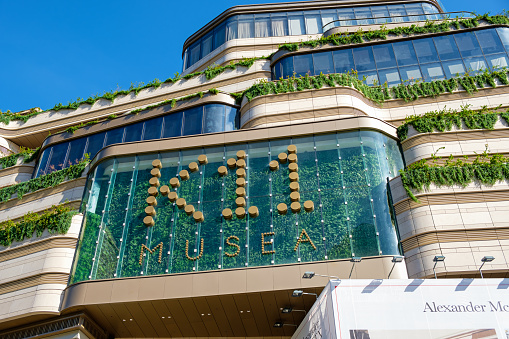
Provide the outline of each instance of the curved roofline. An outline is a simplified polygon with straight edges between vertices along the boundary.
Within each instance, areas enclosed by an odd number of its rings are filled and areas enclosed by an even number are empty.
[[[299,1],[275,3],[248,5],[240,5],[229,8],[213,19],[185,40],[183,45],[182,56],[183,58],[186,49],[193,43],[204,35],[209,32],[221,22],[232,16],[240,14],[251,14],[258,13],[275,12],[279,10],[289,11],[294,10],[301,10],[318,9],[342,7],[349,7],[357,5],[367,5],[382,4],[384,5],[398,3],[427,2],[432,4],[438,8],[440,12],[444,12],[437,0],[392,0],[388,1],[380,0],[310,0],[306,1]]]

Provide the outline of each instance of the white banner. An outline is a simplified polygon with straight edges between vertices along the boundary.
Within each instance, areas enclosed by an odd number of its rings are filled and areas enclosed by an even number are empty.
[[[292,338],[299,339],[339,338],[344,339],[474,339],[509,339],[509,279],[441,279],[439,280],[353,280],[331,281],[322,293]]]

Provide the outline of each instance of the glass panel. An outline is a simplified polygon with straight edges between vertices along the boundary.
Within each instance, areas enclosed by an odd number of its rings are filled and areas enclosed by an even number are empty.
[[[225,127],[224,131],[230,131],[239,129],[239,116],[238,111],[236,108],[229,106],[224,106],[226,111],[225,116]]]
[[[53,146],[52,147],[52,152],[48,167],[47,169],[48,173],[50,173],[54,171],[59,170],[64,168],[66,158],[69,145],[68,141],[63,143],[60,143]]]
[[[201,55],[202,53],[202,58],[208,55],[213,49],[213,35],[210,33],[202,39],[202,43],[201,50],[202,48]]]
[[[124,128],[122,127],[120,128],[115,128],[107,131],[106,135],[106,139],[105,146],[111,145],[113,144],[122,143],[124,135]]]
[[[450,36],[445,36],[433,37],[434,42],[440,58],[442,61],[445,60],[460,58],[459,51],[454,40],[453,36],[449,35]]]
[[[331,52],[323,52],[321,53],[317,53],[313,54],[314,71],[314,75],[319,75],[320,73],[327,74],[334,73],[334,66]]]
[[[66,167],[77,164],[83,158],[85,147],[87,142],[87,138],[85,137],[83,138],[75,139],[70,142],[70,148]]]
[[[377,71],[375,70],[371,71],[361,72],[358,73],[358,77],[359,79],[364,81],[367,85],[375,85],[379,84],[379,80],[378,78]]]
[[[497,28],[497,31],[501,40],[503,45],[505,46],[506,52],[508,52],[509,54],[509,28],[505,28],[499,27],[501,28]]]
[[[280,61],[276,63],[273,68],[273,79],[271,80],[279,80],[282,76],[281,65],[281,61]]]
[[[257,14],[255,17],[255,37],[267,37],[271,36],[271,32],[270,29],[271,25],[270,18],[269,14]]]
[[[413,43],[417,57],[420,63],[437,62],[439,61],[438,54],[432,39],[431,38],[425,39],[414,40]]]
[[[36,176],[36,177],[47,174],[46,170],[48,163],[48,159],[51,152],[51,147],[49,147],[44,150],[39,160],[37,173]]]
[[[282,70],[282,74],[283,78],[287,78],[293,76],[294,71],[293,62],[293,57],[287,57],[281,61]]]
[[[426,14],[438,13],[438,9],[434,6],[430,4],[426,3],[422,3],[423,9]],[[438,20],[440,16],[436,15],[426,15],[426,19],[429,20]]]
[[[406,11],[403,5],[391,5],[390,7],[389,5],[389,10],[391,18],[391,22],[401,22],[408,21],[408,17],[406,17]]]
[[[313,59],[312,54],[307,54],[303,55],[298,55],[294,56],[294,69],[296,73],[297,76],[304,76],[305,74],[312,75],[313,73]]]
[[[356,24],[354,19],[355,19],[355,14],[353,10],[354,9],[339,9],[338,12],[338,19],[342,21],[339,22],[339,26],[351,26]]]
[[[178,112],[171,114],[164,117],[164,124],[162,134],[162,138],[166,138],[180,136],[182,132],[182,121],[183,113],[181,112]]]
[[[442,65],[446,75],[446,78],[452,78],[454,77],[463,75],[465,73],[465,69],[462,60],[452,60],[450,61],[442,62]]]
[[[364,25],[373,24],[374,20],[369,18],[373,17],[369,7],[355,7],[354,10],[357,25]]]
[[[86,151],[86,153],[88,153],[90,157],[91,160],[103,146],[104,141],[105,137],[105,132],[95,134],[88,137],[88,145]]]
[[[486,54],[499,53],[503,53],[504,49],[501,41],[495,29],[487,29],[489,30],[476,31],[475,34],[480,45],[485,55]]]
[[[477,73],[481,72],[487,69],[487,65],[485,61],[484,57],[480,56],[482,57],[478,57],[464,58],[463,60],[466,67],[467,72],[476,74]]]
[[[288,21],[286,15],[278,14],[273,14],[272,13],[271,18],[272,36],[285,36],[289,35],[288,32]]]
[[[401,77],[403,82],[408,81],[411,83],[414,83],[419,80],[422,80],[422,77],[419,66],[412,66],[408,67],[400,67],[400,71]]]
[[[131,142],[138,141],[142,140],[144,128],[144,122],[134,123],[136,124],[127,125],[125,128],[125,135],[124,142]]]
[[[392,46],[391,44],[385,44],[373,46],[373,50],[374,56],[376,63],[378,69],[384,68],[395,67],[397,66]]]
[[[143,140],[147,140],[160,139],[161,137],[161,130],[163,122],[163,117],[159,117],[157,118],[151,119],[146,121],[145,124]]]
[[[387,11],[387,6],[371,6],[372,16],[375,18],[374,21],[375,24],[381,24],[386,23],[390,21],[389,14],[388,9]]]
[[[353,54],[355,62],[355,69],[360,72],[363,71],[375,69],[375,65],[372,48],[371,46],[367,47],[357,48],[353,49]]]
[[[203,107],[197,107],[184,111],[184,124],[183,135],[190,135],[201,134],[202,132]]]
[[[480,47],[475,35],[471,32],[466,32],[468,33],[453,34],[459,48],[460,52],[463,57],[478,56],[482,55]]]
[[[289,14],[289,25],[290,35],[302,35],[306,34],[305,31],[304,17],[302,14],[298,15],[298,12],[292,12],[290,13]]]
[[[353,58],[352,50],[348,49],[349,50],[339,50],[333,51],[333,56],[335,68],[335,72],[338,73],[345,73],[349,72],[354,69],[355,69]]]
[[[422,21],[427,20],[425,16],[420,14],[424,14],[424,12],[420,3],[415,3],[411,4],[405,4],[406,12],[407,10],[407,15],[409,15],[409,21]]]
[[[324,31],[336,26],[338,22],[334,23],[333,22],[333,21],[338,20],[337,10],[322,10],[321,13],[322,22],[322,26],[324,29]],[[323,27],[326,26],[327,24],[327,27]]]
[[[432,63],[430,64],[423,64],[421,65],[421,69],[423,77],[426,82],[437,80],[444,79],[445,77],[442,67],[440,63]]]
[[[200,50],[200,41],[199,41],[195,43],[189,48],[189,57],[188,55],[189,61],[189,65],[192,65],[199,61],[201,59]]]
[[[401,66],[417,64],[417,59],[412,42],[410,41],[403,42],[393,43],[394,52],[399,66]]]
[[[218,104],[213,104],[204,106],[205,111],[204,128],[203,133],[210,133],[219,132],[224,130],[225,116],[225,106]]]
[[[496,55],[492,55],[486,56],[486,57],[488,64],[488,66],[492,68],[493,69],[498,69],[509,66],[509,60],[506,54],[494,54]]]
[[[226,34],[226,27],[225,23],[214,29],[214,49],[219,48],[223,43],[224,45]]]
[[[400,76],[397,68],[390,68],[392,69],[379,70],[378,72],[380,80],[380,84],[387,82],[388,86],[392,86],[400,84],[401,82]]]
[[[235,17],[231,18],[228,19],[226,26],[226,35],[227,41],[235,39],[237,39],[237,19],[236,15]]]
[[[317,34],[322,33],[322,31],[321,18],[319,12],[315,11],[306,11],[305,14],[306,28],[307,34]]]
[[[254,19],[253,15],[239,15],[238,18],[238,37],[239,39],[252,38],[254,37]]]

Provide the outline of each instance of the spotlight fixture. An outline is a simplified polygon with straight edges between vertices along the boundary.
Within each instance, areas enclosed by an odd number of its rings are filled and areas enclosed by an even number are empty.
[[[495,257],[491,256],[485,256],[481,259],[482,263],[480,267],[479,266],[479,270],[482,280],[483,278],[482,269],[483,265],[487,262],[491,262],[494,261]]]
[[[277,322],[275,322],[273,326],[273,327],[278,328],[279,328],[283,327],[283,323],[279,321]]]
[[[393,264],[393,265],[390,272],[388,276],[388,280],[389,279],[396,264],[397,263],[399,263],[403,261],[404,257],[402,256],[393,256],[392,260]]]
[[[292,294],[292,297],[301,297],[303,295],[303,291],[301,290],[294,290]]]
[[[304,279],[310,279],[314,277],[315,276],[331,278],[339,279],[339,277],[335,276],[324,275],[320,274],[316,274],[315,272],[309,271],[307,272],[305,272],[302,277]]]
[[[282,309],[282,313],[287,314],[287,313],[291,313],[293,309],[292,307],[286,307]]]
[[[438,262],[444,262],[445,260],[445,256],[441,255],[440,256],[436,256],[433,258],[433,262],[435,263],[433,267],[433,270],[435,279],[437,279],[437,277],[435,269]]]

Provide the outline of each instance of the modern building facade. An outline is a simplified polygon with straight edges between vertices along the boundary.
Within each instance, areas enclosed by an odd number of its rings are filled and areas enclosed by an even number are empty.
[[[450,161],[483,153],[508,155],[509,135],[505,112],[508,108],[509,23],[506,16],[476,17],[470,13],[448,13],[437,1],[359,1],[323,0],[231,7],[187,39],[183,47],[183,75],[141,88],[46,111],[33,110],[6,116],[0,127],[2,159],[0,178],[0,338],[53,337],[123,338],[290,337],[328,281],[323,275],[348,279],[467,278],[480,276],[480,264],[485,277],[503,278],[509,274],[509,226],[505,218],[509,210],[509,188],[505,180],[467,182],[466,186],[453,181],[420,191],[408,186],[404,172],[426,162],[442,166],[451,153]],[[448,129],[422,131],[422,125],[410,122],[447,108],[464,112]],[[314,279],[302,279],[304,272],[317,272]],[[24,148],[40,148],[34,156]],[[472,126],[472,121],[492,121]]]

